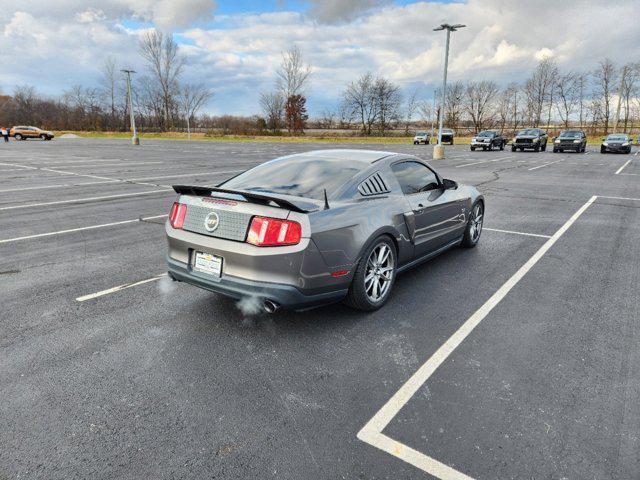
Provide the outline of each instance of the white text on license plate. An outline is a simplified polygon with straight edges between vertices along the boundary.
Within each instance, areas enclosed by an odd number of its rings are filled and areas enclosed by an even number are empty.
[[[222,258],[218,256],[207,253],[199,252],[195,252],[195,256],[194,267],[197,270],[219,277],[221,276],[222,266]]]

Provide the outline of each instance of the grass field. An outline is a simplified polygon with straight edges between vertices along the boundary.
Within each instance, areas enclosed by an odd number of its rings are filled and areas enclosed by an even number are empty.
[[[276,142],[299,143],[341,143],[364,144],[403,144],[412,143],[413,136],[402,137],[398,136],[372,136],[368,137],[360,136],[276,136],[229,135],[210,136],[203,133],[194,133],[190,136],[192,141],[233,142]],[[56,136],[59,137],[64,134],[75,134],[82,138],[116,138],[121,139],[130,138],[131,134],[127,132],[93,132],[71,131],[55,131]],[[142,139],[165,140],[188,140],[187,134],[182,132],[164,132],[160,133],[140,133],[138,137]],[[588,145],[599,145],[604,137],[600,135],[588,137]],[[471,136],[455,137],[455,144],[470,144]],[[509,141],[512,137],[507,137]]]

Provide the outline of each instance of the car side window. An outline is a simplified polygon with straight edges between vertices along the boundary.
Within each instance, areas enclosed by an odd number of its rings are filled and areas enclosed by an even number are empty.
[[[410,161],[393,164],[391,167],[399,183],[404,194],[409,195],[435,189],[439,187],[438,181],[434,172],[421,163]]]

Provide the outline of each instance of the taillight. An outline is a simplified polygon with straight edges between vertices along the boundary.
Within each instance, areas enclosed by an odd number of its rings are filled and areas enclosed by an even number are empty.
[[[169,216],[170,225],[175,229],[180,229],[183,227],[186,214],[187,210],[187,205],[176,202],[174,202]]]
[[[248,243],[258,246],[275,246],[294,245],[299,243],[301,238],[301,227],[298,222],[265,217],[254,217],[251,223],[247,239]]]

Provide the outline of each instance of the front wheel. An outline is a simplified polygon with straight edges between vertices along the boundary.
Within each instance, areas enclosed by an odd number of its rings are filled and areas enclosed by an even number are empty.
[[[382,307],[389,298],[395,280],[397,263],[395,246],[389,237],[383,236],[376,239],[366,250],[358,263],[345,303],[354,308],[364,311],[374,311]]]
[[[470,213],[461,246],[468,248],[472,248],[476,246],[479,241],[482,230],[484,213],[484,206],[482,202],[478,201],[473,206]]]
[[[475,147],[471,146],[473,147],[470,147],[471,152],[472,151],[475,151]]]
[[[17,134],[14,136],[15,140],[18,140],[19,141],[23,139],[22,135],[21,134]]]
[[[502,151],[504,150],[505,145],[504,143],[500,143],[499,150]]]
[[[606,151],[605,147],[603,147],[601,146],[600,152],[601,154],[605,154],[606,152]]]
[[[516,146],[513,146],[512,144],[511,150],[512,152],[516,152]]]

